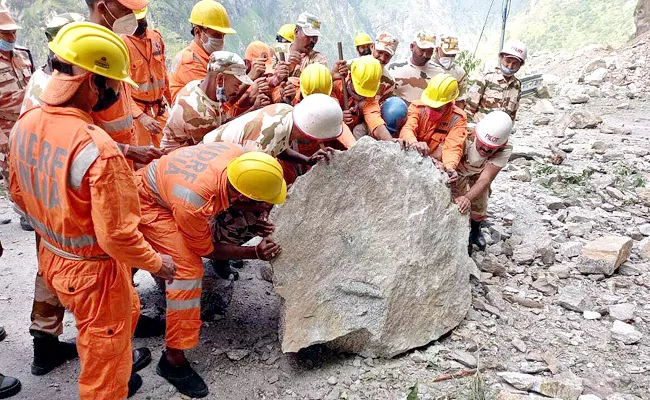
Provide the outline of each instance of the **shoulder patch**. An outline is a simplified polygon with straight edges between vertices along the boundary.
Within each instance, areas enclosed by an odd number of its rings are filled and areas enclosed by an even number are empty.
[[[103,159],[113,158],[111,157],[119,156],[121,153],[117,144],[105,131],[96,125],[88,124],[85,129],[97,147],[99,152],[99,156]]]

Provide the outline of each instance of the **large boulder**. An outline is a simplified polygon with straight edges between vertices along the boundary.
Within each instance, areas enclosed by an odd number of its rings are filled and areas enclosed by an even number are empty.
[[[348,152],[337,152],[329,165],[319,164],[294,184],[284,205],[275,208],[270,217],[276,225],[275,239],[283,248],[281,255],[272,262],[274,287],[283,300],[283,313],[279,330],[283,352],[296,352],[312,345],[325,343],[332,348],[377,357],[391,357],[434,341],[458,325],[464,318],[471,304],[469,274],[477,268],[467,253],[468,221],[452,202],[446,176],[436,169],[431,160],[411,151],[403,152],[396,143],[381,143],[369,138],[363,138]]]

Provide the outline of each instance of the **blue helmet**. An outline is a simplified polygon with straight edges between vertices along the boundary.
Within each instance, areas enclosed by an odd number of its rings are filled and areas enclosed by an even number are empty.
[[[405,101],[398,97],[389,97],[381,106],[381,111],[382,117],[389,131],[393,136],[398,135],[406,120],[408,111],[408,107]]]

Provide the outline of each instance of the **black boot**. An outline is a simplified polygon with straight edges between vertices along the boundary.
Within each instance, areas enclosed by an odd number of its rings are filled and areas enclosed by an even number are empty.
[[[32,375],[41,376],[47,374],[55,368],[61,365],[67,361],[78,357],[77,349],[75,343],[60,342],[57,336],[45,335],[40,337],[34,337],[33,341],[34,345],[34,359],[31,368]]]
[[[17,394],[21,389],[21,383],[18,379],[0,374],[0,399],[8,398]]]
[[[31,225],[25,218],[26,217],[20,217],[20,223],[21,227],[24,231],[28,231],[33,232],[34,230],[34,229]]]
[[[161,336],[165,333],[166,325],[164,320],[154,318],[143,315],[141,315],[138,320],[135,328],[134,337],[139,338],[149,338]]]
[[[156,370],[159,375],[164,378],[176,388],[181,393],[190,397],[197,398],[201,398],[206,397],[209,393],[208,388],[201,376],[196,371],[195,372],[187,361],[187,359],[183,365],[176,367],[170,364],[166,357],[166,351],[163,351],[162,355]]]
[[[152,360],[151,352],[148,348],[144,347],[143,348],[133,349],[133,358],[132,373],[136,373],[148,366]]]
[[[240,269],[243,268],[244,264],[244,260],[229,260],[229,263],[232,268]]]
[[[143,383],[143,381],[139,374],[133,373],[132,374],[128,383],[128,393],[127,398],[129,398],[136,394],[137,392],[141,387]]]
[[[221,279],[229,280],[232,274],[233,280],[236,281],[239,279],[239,272],[232,269],[230,261],[224,260],[209,260],[208,263],[213,270]]]
[[[481,251],[485,250],[487,244],[481,230],[481,221],[471,220],[471,228],[469,242],[470,240],[470,245],[475,244]]]

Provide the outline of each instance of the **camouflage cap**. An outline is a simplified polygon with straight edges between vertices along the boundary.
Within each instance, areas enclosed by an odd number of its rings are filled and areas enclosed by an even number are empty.
[[[70,23],[75,22],[85,21],[85,17],[83,15],[76,13],[65,13],[61,14],[57,14],[50,18],[46,23],[45,30],[45,34],[48,40],[48,41],[52,41],[62,27]]]
[[[427,49],[432,49],[436,47],[436,35],[431,32],[427,30],[419,30],[416,35],[415,43],[417,47],[424,50]]]
[[[247,68],[242,58],[236,54],[226,51],[217,51],[210,54],[207,71],[231,75],[235,76],[243,83],[249,85],[253,85],[254,82],[246,75]]]
[[[456,55],[460,53],[458,42],[458,38],[453,36],[447,35],[440,35],[440,47],[442,51],[445,55]]]
[[[16,24],[15,20],[12,17],[9,10],[0,8],[0,31],[14,31],[22,29],[22,27]]]
[[[297,21],[296,26],[301,27],[306,36],[315,36],[320,37],[321,35],[320,31],[321,25],[321,21],[315,16],[309,13],[304,12],[299,16]]]
[[[378,51],[384,51],[388,53],[392,56],[394,55],[397,49],[398,45],[398,41],[393,35],[389,33],[383,32],[378,35],[375,41],[375,49]]]

